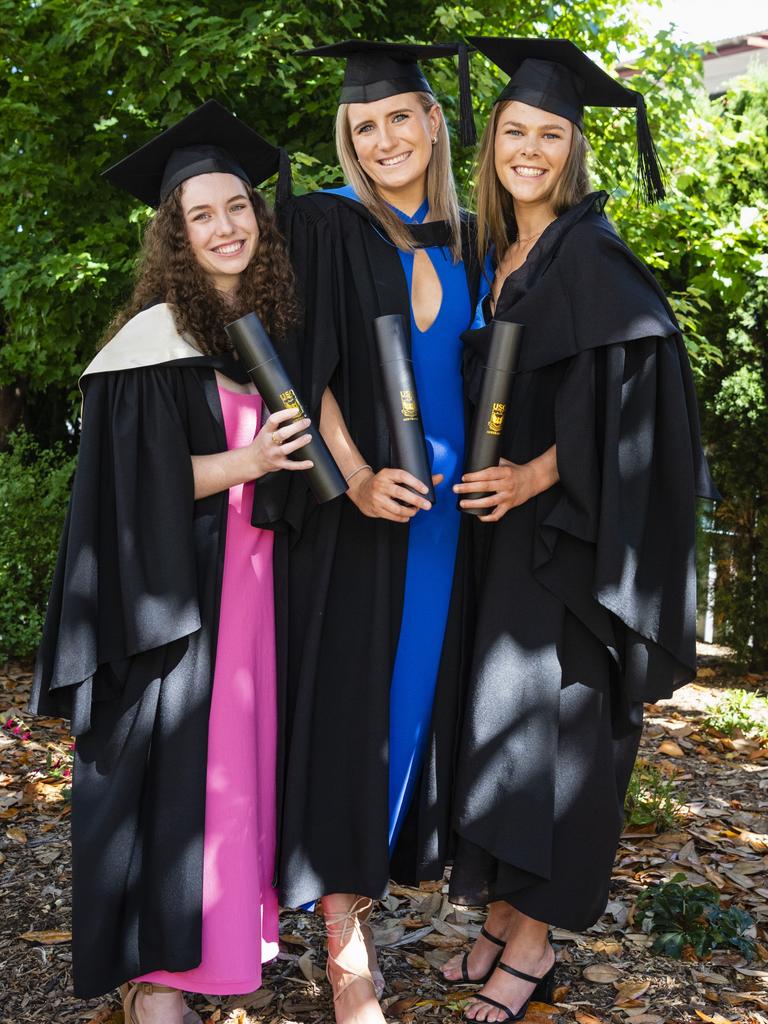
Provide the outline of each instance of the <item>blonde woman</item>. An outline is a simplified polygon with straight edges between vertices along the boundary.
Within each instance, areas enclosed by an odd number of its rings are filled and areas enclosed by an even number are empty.
[[[376,1000],[383,986],[365,923],[373,899],[382,896],[391,873],[442,874],[427,841],[436,824],[424,815],[444,751],[428,750],[433,698],[442,662],[453,664],[460,631],[445,628],[450,615],[459,615],[464,565],[456,565],[460,517],[450,487],[461,475],[464,434],[460,334],[471,322],[479,280],[470,221],[459,209],[451,173],[449,137],[441,109],[416,59],[454,55],[457,46],[406,46],[355,41],[308,52],[347,60],[336,131],[337,147],[347,186],[294,199],[285,212],[284,228],[305,303],[304,389],[314,410],[322,408],[321,429],[350,486],[347,496],[328,507],[313,509],[291,561],[288,684],[285,729],[287,754],[280,851],[281,899],[294,907],[322,899],[329,939],[329,972],[338,1020],[384,1020]],[[401,312],[409,329],[421,412],[432,457],[437,500],[431,508],[421,483],[392,463],[373,333],[373,317]],[[455,567],[457,600],[450,606]]]
[[[477,528],[485,536],[473,654],[457,768],[453,821],[457,838],[450,887],[454,903],[489,905],[486,928],[467,955],[454,958],[443,969],[446,980],[483,986],[464,1012],[466,1020],[504,1023],[521,1020],[534,993],[551,1001],[555,955],[548,938],[548,925],[584,931],[603,914],[623,815],[623,802],[641,731],[643,702],[665,697],[695,674],[695,494],[714,495],[701,447],[690,368],[675,317],[651,272],[628,249],[603,213],[607,195],[590,191],[582,126],[583,104],[636,108],[640,178],[650,199],[664,194],[641,95],[613,80],[567,40],[479,39],[471,41],[511,77],[492,109],[479,154],[478,234],[493,245],[495,277],[474,329],[466,334],[470,399],[478,392],[473,366],[482,366],[491,318],[524,324],[523,349],[506,422],[500,464],[463,478],[455,492],[488,491],[482,499],[461,498],[462,506],[482,513]]]

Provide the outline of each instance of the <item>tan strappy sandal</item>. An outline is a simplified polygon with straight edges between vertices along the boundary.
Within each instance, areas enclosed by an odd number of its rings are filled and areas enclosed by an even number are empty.
[[[131,982],[120,986],[119,990],[123,1004],[124,1024],[140,1024],[132,1008],[137,995],[140,992],[150,995],[156,992],[174,992],[179,990],[171,987],[155,983],[143,982]],[[202,1020],[198,1013],[184,1003],[183,1024],[202,1024]]]
[[[371,971],[371,961],[376,962],[376,954],[370,927],[367,923],[372,907],[372,899],[360,896],[348,911],[324,915],[327,935],[338,940],[341,947],[339,955],[333,955],[329,948],[326,969],[326,975],[333,991],[334,1002],[338,1000],[350,985],[358,979],[370,983],[377,1001],[383,992],[384,980],[378,967]],[[337,968],[336,976],[332,978],[332,968]]]
[[[368,964],[376,995],[377,1000],[381,1000],[384,991],[385,983],[384,977],[379,967],[376,948],[372,929],[369,923],[373,907],[373,900],[368,900],[368,908],[359,914],[361,922],[364,940],[368,956]]]

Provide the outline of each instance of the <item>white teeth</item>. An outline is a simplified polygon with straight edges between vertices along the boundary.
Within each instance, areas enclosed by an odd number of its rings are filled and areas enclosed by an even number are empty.
[[[521,176],[532,177],[538,177],[545,173],[544,169],[524,166],[516,166],[514,169],[515,173]]]
[[[404,161],[410,156],[410,152],[391,158],[383,159],[379,161],[381,165],[386,166],[393,166],[398,164]]]
[[[213,248],[213,251],[217,253],[226,255],[236,253],[242,249],[245,243],[241,240],[236,242],[230,243]]]

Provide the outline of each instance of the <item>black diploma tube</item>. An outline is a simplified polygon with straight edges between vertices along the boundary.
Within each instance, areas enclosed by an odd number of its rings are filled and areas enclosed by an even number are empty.
[[[433,505],[436,500],[426,442],[422,425],[412,361],[410,356],[404,321],[401,314],[391,314],[374,318],[374,331],[383,382],[385,406],[396,468],[405,470],[429,487],[425,496]]]
[[[306,416],[306,412],[278,355],[258,316],[252,312],[224,327],[227,334],[270,413],[285,409],[296,409],[299,416]],[[309,485],[317,501],[323,503],[334,499],[347,491],[347,484],[325,443],[318,429],[312,429],[312,441],[291,455],[294,460],[301,461],[307,459],[313,462],[313,468],[305,471]]]
[[[493,320],[488,354],[470,440],[465,461],[464,473],[471,473],[497,465],[499,461],[503,426],[512,388],[513,379],[519,360],[524,325],[515,323]],[[488,492],[479,492],[461,495],[459,500],[476,499],[487,496]],[[460,507],[463,512],[478,515],[490,514],[491,509],[469,509]]]

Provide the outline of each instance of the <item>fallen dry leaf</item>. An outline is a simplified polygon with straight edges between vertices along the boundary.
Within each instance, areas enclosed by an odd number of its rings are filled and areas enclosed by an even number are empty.
[[[64,781],[56,784],[36,780],[27,783],[24,787],[22,793],[22,801],[25,805],[29,805],[37,803],[52,803],[63,802],[64,798],[62,791],[65,787]]]
[[[671,739],[666,739],[658,746],[658,753],[675,758],[683,758],[685,755],[684,751],[676,741]]]
[[[26,832],[21,828],[17,826],[11,826],[6,829],[7,837],[18,844],[25,845],[28,840]]]
[[[561,1011],[555,1007],[548,1004],[536,1002],[529,1003],[525,1018],[525,1024],[551,1024],[561,1015]]]
[[[706,1024],[731,1024],[733,1023],[719,1013],[715,1013],[711,1016],[696,1008],[695,1012],[699,1019],[706,1022]]]
[[[622,944],[615,940],[609,940],[598,939],[588,944],[593,952],[607,956],[621,956],[624,952]]]
[[[617,985],[617,994],[615,1000],[615,1005],[617,1005],[622,1001],[633,1001],[637,1000],[647,992],[650,986],[650,980],[643,981],[627,981]]]
[[[587,966],[583,972],[583,977],[589,981],[599,984],[611,984],[617,981],[621,976],[622,972],[617,968],[607,964],[598,963]]]
[[[465,940],[459,936],[452,937],[433,933],[424,936],[420,941],[425,945],[440,949],[454,949],[463,945]]]
[[[605,1024],[604,1019],[588,1013],[577,1011],[574,1015],[575,1020],[580,1024]]]
[[[405,929],[397,920],[390,920],[379,924],[373,925],[372,929],[374,942],[377,947],[384,946],[388,946],[400,940],[405,934]]]
[[[72,937],[70,931],[47,930],[41,931],[29,931],[19,935],[22,940],[43,945],[56,945],[70,942]]]
[[[308,949],[297,961],[300,970],[305,979],[310,982],[322,980],[325,976],[324,972],[314,963],[314,950]]]

